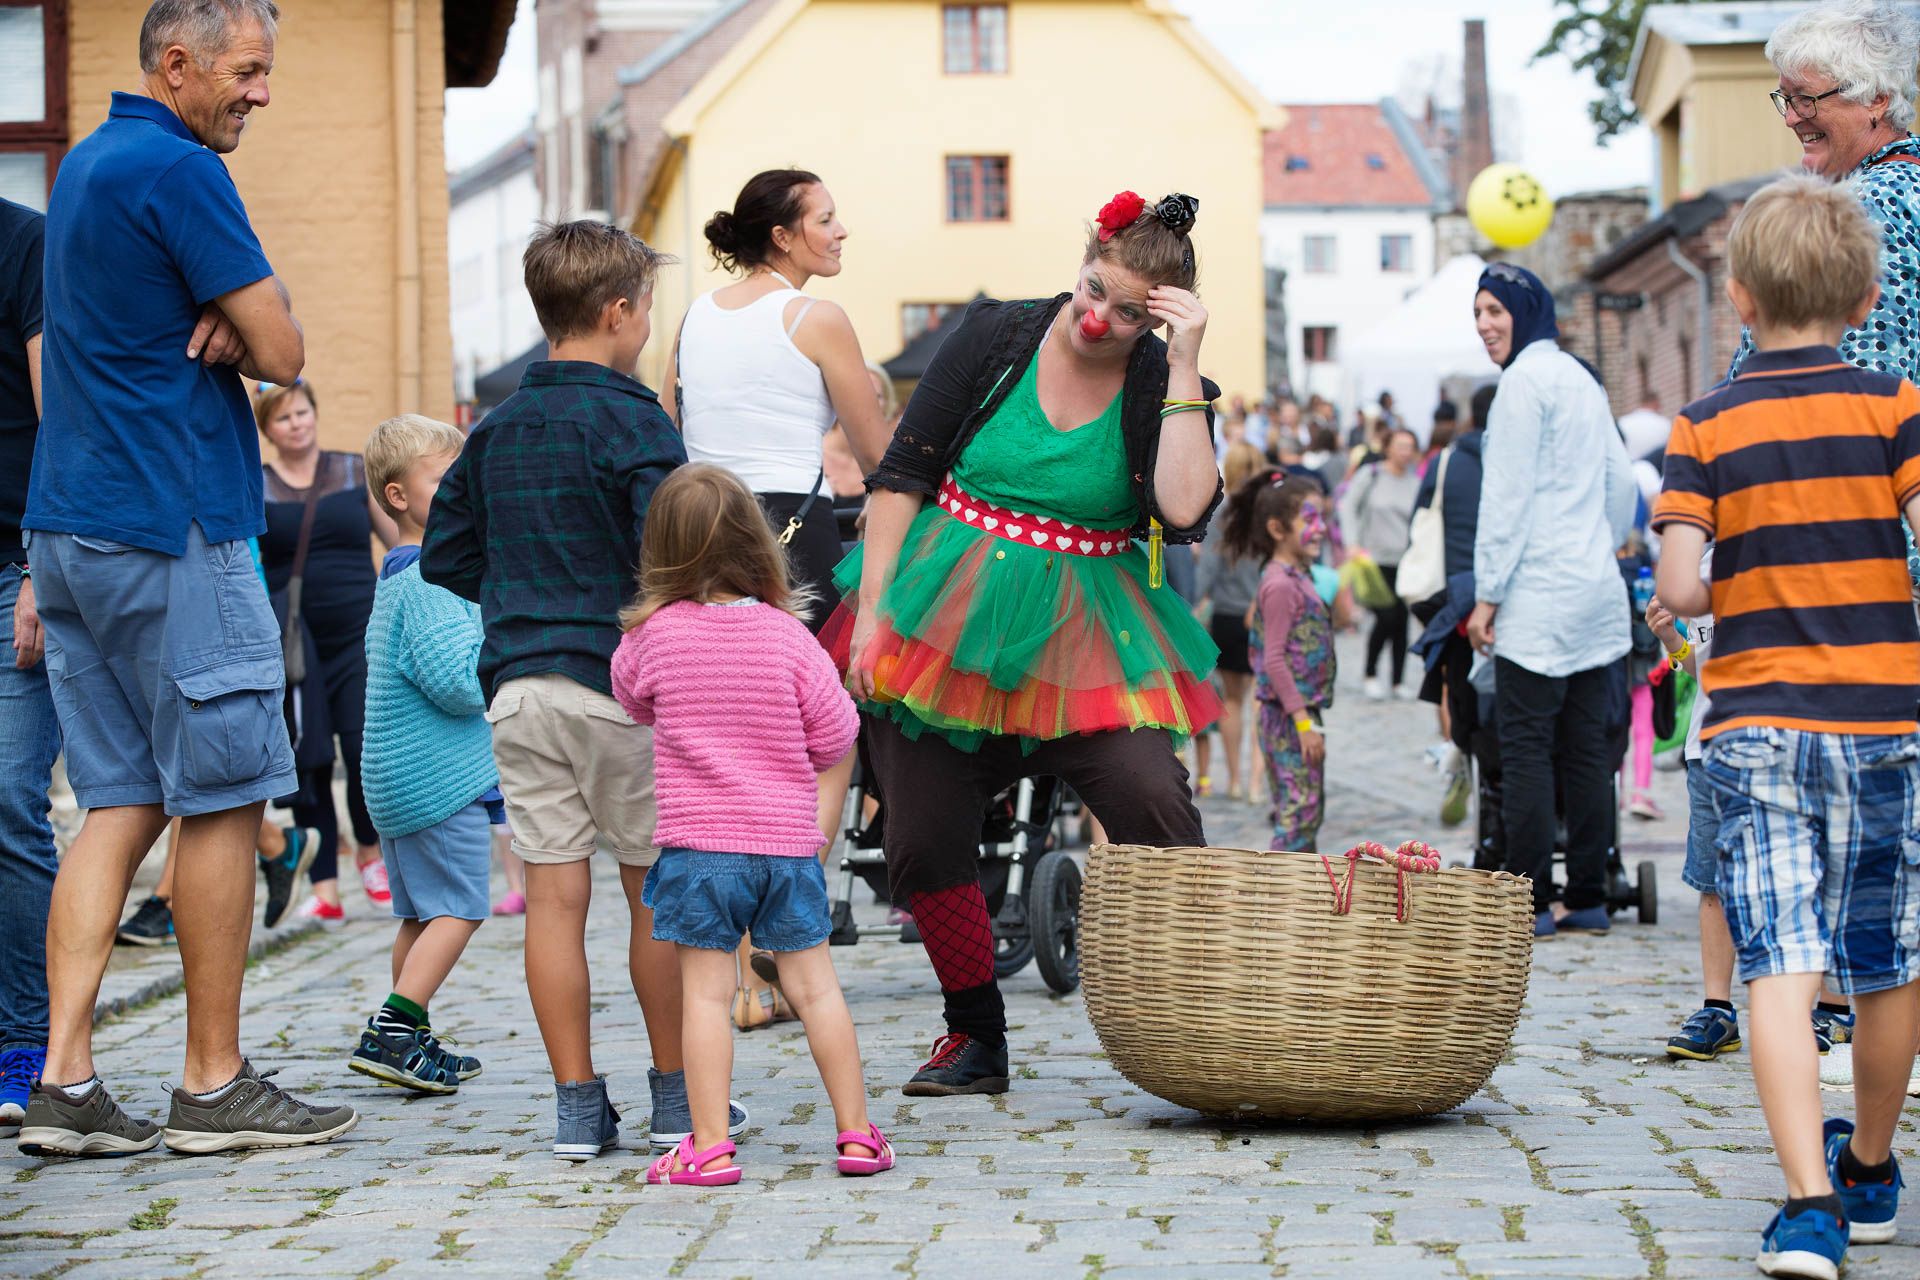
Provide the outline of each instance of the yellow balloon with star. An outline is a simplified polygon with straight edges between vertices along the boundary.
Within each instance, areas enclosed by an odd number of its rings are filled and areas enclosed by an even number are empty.
[[[1482,170],[1472,181],[1467,192],[1466,207],[1470,220],[1478,231],[1501,249],[1518,249],[1534,242],[1546,231],[1553,217],[1554,203],[1538,180],[1519,166],[1511,163],[1496,163]]]

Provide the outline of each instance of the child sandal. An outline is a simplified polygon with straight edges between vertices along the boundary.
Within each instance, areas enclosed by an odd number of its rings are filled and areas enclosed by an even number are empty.
[[[840,1152],[837,1159],[838,1171],[845,1176],[869,1176],[892,1169],[895,1161],[893,1148],[883,1133],[870,1123],[865,1131],[844,1131],[837,1136],[836,1147]],[[875,1155],[848,1155],[843,1149],[850,1144],[856,1144],[874,1151]]]
[[[690,1134],[682,1140],[678,1147],[655,1160],[650,1167],[646,1179],[647,1183],[656,1185],[671,1184],[702,1186],[721,1186],[737,1184],[743,1175],[738,1165],[709,1171],[704,1168],[707,1163],[722,1156],[731,1156],[737,1151],[733,1143],[725,1140],[702,1152],[694,1152],[693,1138]],[[682,1168],[674,1169],[676,1159]]]

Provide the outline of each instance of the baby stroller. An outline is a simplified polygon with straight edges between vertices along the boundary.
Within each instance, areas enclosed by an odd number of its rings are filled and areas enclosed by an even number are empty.
[[[1065,828],[1066,788],[1056,778],[1025,778],[993,797],[983,818],[979,842],[982,888],[994,922],[996,975],[1004,980],[1034,962],[1048,987],[1064,995],[1078,988],[1080,978],[1078,922],[1082,877],[1078,863],[1062,849],[1058,831]],[[887,869],[883,852],[884,800],[870,822],[863,820],[867,795],[878,795],[863,759],[849,791],[837,889],[831,905],[832,945],[853,945],[865,937],[889,937],[904,943],[919,943],[919,932],[912,924],[860,925],[853,920],[852,899],[856,877],[884,900],[887,893]]]
[[[1627,732],[1624,722],[1609,740],[1608,751],[1613,764],[1612,783],[1615,799],[1609,810],[1611,823],[1606,854],[1606,907],[1610,915],[1634,908],[1640,924],[1654,925],[1658,920],[1657,873],[1652,861],[1639,861],[1630,880],[1621,850],[1620,831],[1619,766],[1627,751]],[[1501,783],[1497,743],[1491,722],[1485,722],[1476,729],[1473,746],[1479,785],[1474,865],[1476,869],[1499,870],[1504,866],[1504,830],[1501,818]],[[1553,856],[1555,868],[1564,867],[1567,844],[1564,801],[1556,781],[1556,819]]]

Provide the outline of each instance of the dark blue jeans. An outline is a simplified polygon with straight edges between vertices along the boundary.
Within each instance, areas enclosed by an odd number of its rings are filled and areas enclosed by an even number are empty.
[[[15,666],[14,611],[22,580],[18,565],[0,565],[0,1050],[21,1046],[44,1046],[47,1039],[48,999],[44,949],[50,897],[57,867],[53,832],[48,820],[51,773],[61,741],[44,660],[23,671]]]

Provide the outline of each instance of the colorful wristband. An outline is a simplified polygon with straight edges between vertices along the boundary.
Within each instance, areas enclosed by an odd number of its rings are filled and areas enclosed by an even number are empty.
[[[1311,718],[1303,715],[1295,718],[1294,725],[1298,733],[1304,733],[1316,731],[1318,727]]]
[[[1693,652],[1693,647],[1690,640],[1683,640],[1681,647],[1677,650],[1671,651],[1668,655],[1668,662],[1671,668],[1676,670],[1681,669],[1684,662]]]

